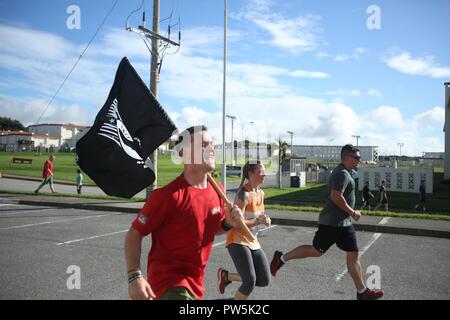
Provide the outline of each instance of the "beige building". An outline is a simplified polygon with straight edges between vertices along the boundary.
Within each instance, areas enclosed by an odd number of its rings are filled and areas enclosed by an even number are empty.
[[[37,148],[41,147],[46,148],[53,148],[56,150],[62,149],[65,151],[69,151],[75,147],[77,141],[91,128],[87,126],[76,125],[72,124],[39,124],[37,125],[32,125],[27,128],[30,133],[32,134],[32,138],[35,143],[35,147]]]
[[[76,143],[91,127],[69,124],[39,124],[27,127],[28,131],[4,131],[0,132],[0,151],[47,151],[52,152],[61,150],[64,151],[70,151],[75,147]]]

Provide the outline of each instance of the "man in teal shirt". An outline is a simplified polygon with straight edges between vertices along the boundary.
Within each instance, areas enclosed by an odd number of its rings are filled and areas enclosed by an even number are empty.
[[[271,264],[271,272],[274,277],[278,270],[288,261],[294,259],[300,259],[310,257],[320,257],[334,244],[347,253],[347,267],[356,287],[358,300],[369,300],[378,299],[383,296],[383,291],[367,289],[364,284],[362,269],[359,259],[359,251],[357,242],[355,229],[350,218],[352,218],[356,221],[361,217],[361,213],[357,210],[353,209],[355,205],[355,182],[351,175],[352,170],[356,168],[360,161],[359,149],[349,144],[341,148],[341,162],[331,173],[328,183],[327,201],[319,216],[319,226],[314,238],[312,245],[302,245],[283,255],[282,251],[275,251]]]

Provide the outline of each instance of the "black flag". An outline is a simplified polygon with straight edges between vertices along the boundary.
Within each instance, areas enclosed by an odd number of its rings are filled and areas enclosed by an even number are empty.
[[[130,198],[151,184],[155,179],[153,164],[148,157],[155,150],[172,135],[176,128],[162,107],[143,82],[125,56],[119,65],[114,82],[106,102],[98,114],[92,127],[76,144],[76,150],[78,157],[78,165],[108,195]]]

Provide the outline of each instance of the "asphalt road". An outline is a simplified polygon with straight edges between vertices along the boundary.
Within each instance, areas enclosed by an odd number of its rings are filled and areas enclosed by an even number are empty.
[[[0,199],[0,299],[127,299],[127,289],[123,249],[124,235],[135,215],[121,213],[40,207],[12,204],[6,199]],[[365,271],[370,264],[380,267],[381,285],[386,293],[386,299],[450,299],[450,242],[446,239],[393,235],[358,232],[359,247],[364,251],[361,260]],[[334,247],[321,258],[290,262],[285,265],[267,288],[257,288],[251,296],[252,299],[276,299],[281,300],[316,299],[354,299],[355,292],[349,275],[345,272],[344,253]],[[275,226],[260,233],[260,241],[270,260],[275,249],[287,250],[299,244],[310,243],[315,232],[314,228]],[[224,245],[224,235],[216,238],[206,272],[205,283],[207,291],[205,299],[231,298],[239,285],[234,283],[227,287],[226,295],[219,295],[216,286],[216,271],[219,266],[233,270],[232,262]],[[70,266],[80,267],[80,289],[68,289],[68,284],[78,284],[71,277],[74,273]],[[146,264],[146,255],[150,246],[150,239],[145,239],[142,266]]]

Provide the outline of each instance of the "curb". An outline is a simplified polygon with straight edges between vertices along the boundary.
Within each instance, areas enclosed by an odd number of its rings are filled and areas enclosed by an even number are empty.
[[[431,229],[418,229],[414,228],[398,227],[382,225],[362,224],[354,224],[355,230],[360,231],[376,233],[396,234],[401,235],[419,236],[439,238],[450,239],[450,231],[437,230]],[[276,218],[272,218],[273,225],[274,224],[290,226],[313,227],[317,227],[317,221],[306,220],[296,219]]]
[[[9,179],[19,180],[37,182],[42,182],[43,179],[41,178],[32,177],[22,176],[14,176],[6,174],[1,174],[0,172],[0,178]],[[59,180],[53,180],[53,183],[56,184],[65,185],[76,186],[76,183]],[[91,186],[96,187],[96,185],[85,184],[82,186]]]
[[[437,230],[431,229],[422,229],[381,225],[363,224],[354,224],[356,230],[368,232],[394,234],[429,237],[450,239],[450,231]],[[130,213],[135,214],[140,212],[140,208],[120,207],[91,203],[60,203],[32,200],[18,200],[17,203],[25,205],[48,206],[62,208],[72,208],[84,210],[104,211],[115,212]],[[317,221],[298,219],[277,218],[273,216],[272,220],[273,224],[289,226],[316,227],[317,225]]]

